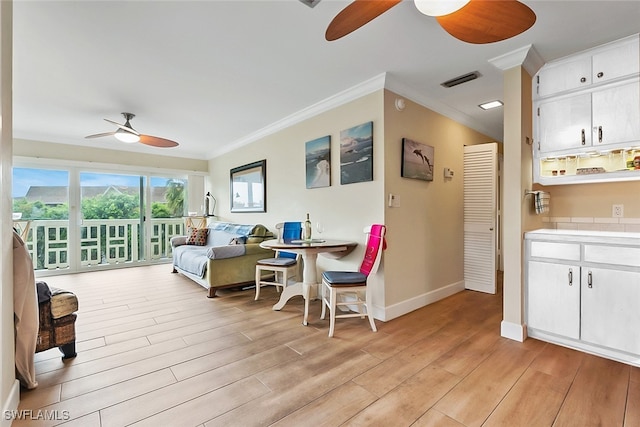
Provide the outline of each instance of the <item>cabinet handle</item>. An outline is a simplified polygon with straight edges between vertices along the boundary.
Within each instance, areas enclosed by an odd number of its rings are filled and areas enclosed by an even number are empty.
[[[569,286],[572,286],[573,282],[573,275],[571,267],[569,270],[568,276],[569,282]]]
[[[580,80],[581,83],[585,83],[586,81],[586,77],[581,77]]]
[[[592,288],[593,287],[592,284],[592,273],[590,270],[588,273],[588,278],[587,285],[588,283],[588,288]]]
[[[599,126],[598,129],[598,142],[601,143],[602,143],[603,139],[603,133],[602,126]]]
[[[598,72],[597,75],[598,78],[602,78],[604,74],[603,72]]]
[[[581,144],[584,145],[586,144],[586,138],[585,129],[582,129],[581,132]]]

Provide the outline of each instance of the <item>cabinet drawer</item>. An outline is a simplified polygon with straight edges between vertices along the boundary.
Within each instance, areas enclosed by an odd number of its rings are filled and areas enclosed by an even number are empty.
[[[585,245],[585,252],[584,261],[589,262],[628,266],[635,267],[640,267],[640,248],[593,245]]]
[[[556,243],[548,242],[532,241],[530,245],[530,255],[531,257],[578,261],[580,260],[580,244],[564,243]]]

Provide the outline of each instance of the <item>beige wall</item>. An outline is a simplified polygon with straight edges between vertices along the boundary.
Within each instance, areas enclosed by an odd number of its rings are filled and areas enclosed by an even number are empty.
[[[612,218],[612,204],[624,204],[624,218],[640,218],[640,183],[636,181],[622,182],[549,186],[539,187],[551,194],[550,216],[557,217],[581,217]]]
[[[490,138],[409,100],[405,100],[406,108],[399,112],[395,107],[396,96],[393,92],[385,91],[385,195],[392,193],[400,197],[401,207],[395,208],[385,207],[387,223],[390,229],[385,263],[386,303],[389,307],[411,299],[420,305],[433,301],[433,295],[445,287],[461,283],[464,279],[463,264],[463,147],[467,145],[490,142]],[[434,147],[434,180],[429,182],[401,177],[402,138],[408,138]],[[443,170],[446,166],[455,172],[453,179],[445,179]]]
[[[523,235],[525,231],[542,227],[542,218],[533,214],[531,196],[525,196],[523,192],[532,188],[532,157],[531,146],[526,142],[532,138],[531,91],[531,78],[524,68],[518,66],[504,71],[504,157],[503,238],[504,276],[503,303],[504,312],[501,332],[503,336],[522,341],[527,336],[524,329],[523,268]]]
[[[276,222],[302,220],[308,212],[313,223],[322,222],[325,227],[324,236],[364,242],[363,228],[368,224],[384,222],[383,182],[384,178],[384,130],[382,101],[383,93],[379,91],[338,107],[240,148],[210,160],[209,166],[211,186],[210,190],[217,200],[216,213],[221,220],[243,223],[261,223],[273,230]],[[373,120],[374,148],[374,180],[369,182],[340,185],[340,131]],[[231,213],[229,207],[229,172],[232,168],[256,161],[267,159],[267,213]],[[327,135],[331,135],[331,187],[307,189],[305,181],[305,142]],[[338,261],[320,256],[318,260],[319,269],[356,269],[364,251],[361,244],[353,253]],[[376,289],[375,305],[382,301],[382,286]]]
[[[325,223],[325,236],[346,238],[364,242],[360,229],[374,222],[384,222],[388,228],[388,246],[374,289],[374,312],[376,318],[387,320],[424,305],[440,295],[438,290],[463,281],[462,194],[462,157],[464,145],[488,142],[489,138],[408,100],[404,111],[398,112],[394,106],[396,94],[381,90],[317,116],[210,161],[212,192],[218,200],[219,219],[243,223],[262,223],[269,227],[280,221],[302,219],[308,211],[313,221]],[[339,185],[339,130],[372,120],[374,124],[374,182]],[[229,209],[229,168],[267,158],[267,213],[231,213]],[[304,142],[324,136],[332,136],[332,185],[326,188],[305,189]],[[433,183],[400,178],[401,142],[404,136],[435,147],[435,169]],[[361,259],[363,246],[342,260],[334,261],[320,257],[318,261],[319,271],[330,268],[355,269]],[[399,195],[401,203],[399,208],[387,208],[388,193]],[[458,173],[453,180],[444,180],[442,170],[446,166]]]

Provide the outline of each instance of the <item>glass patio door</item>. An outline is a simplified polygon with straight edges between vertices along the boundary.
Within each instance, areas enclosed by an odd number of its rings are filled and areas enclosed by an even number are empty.
[[[70,235],[74,232],[70,229],[69,188],[70,176],[69,171],[28,167],[13,167],[13,227],[22,237],[32,258],[35,271],[49,271],[62,270],[69,272],[71,257]]]
[[[172,257],[170,240],[173,236],[185,234],[184,217],[187,204],[188,179],[179,177],[103,172],[72,167],[50,168],[44,169],[37,166],[13,167],[13,197],[14,227],[22,236],[33,259],[34,267],[40,276],[105,268],[115,268],[145,263],[166,262]]]
[[[170,241],[172,237],[185,234],[184,221],[186,206],[186,196],[187,180],[182,178],[160,177],[155,176],[150,178],[150,195],[151,205],[148,238],[148,248],[146,252],[150,261],[155,261],[172,257]]]
[[[86,172],[80,172],[81,223],[79,234],[80,262],[82,268],[101,265],[119,265],[162,261],[171,257],[170,238],[184,233],[184,212],[187,180],[180,178]]]
[[[103,265],[112,265],[136,263],[144,260],[144,199],[145,177],[137,175],[113,174],[90,172],[80,172],[80,210],[81,218],[79,230],[79,255],[81,268]]]

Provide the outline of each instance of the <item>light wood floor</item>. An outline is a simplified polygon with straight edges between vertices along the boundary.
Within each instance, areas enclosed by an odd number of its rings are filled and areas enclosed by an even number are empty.
[[[38,389],[22,392],[20,409],[72,418],[66,425],[87,427],[136,425],[163,426],[445,426],[640,426],[640,369],[532,339],[519,343],[500,337],[501,296],[466,291],[386,323],[377,321],[378,333],[371,332],[366,321],[358,318],[338,320],[334,339],[327,338],[328,321],[319,320],[320,301],[312,302],[309,327],[302,326],[302,299],[296,296],[279,313],[271,310],[278,297],[273,287],[264,288],[260,302],[253,301],[254,290],[221,292],[220,298],[206,299],[205,290],[182,276],[171,273],[169,264],[45,278],[50,285],[75,291],[80,301],[77,325],[78,357],[63,364],[56,349],[37,354]],[[52,426],[62,421],[15,421],[13,425]]]

